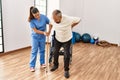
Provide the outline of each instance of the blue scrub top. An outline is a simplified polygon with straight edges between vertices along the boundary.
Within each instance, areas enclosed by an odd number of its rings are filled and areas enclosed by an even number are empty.
[[[45,15],[41,14],[40,15],[40,20],[34,19],[33,18],[30,22],[30,27],[32,28],[36,28],[37,30],[44,31],[46,30],[46,24],[49,24],[50,21],[49,20]],[[32,36],[35,37],[42,37],[43,35],[44,34],[39,34],[35,33],[32,29]]]

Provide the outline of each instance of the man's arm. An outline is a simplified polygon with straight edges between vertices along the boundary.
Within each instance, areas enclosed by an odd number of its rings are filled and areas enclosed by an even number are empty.
[[[78,24],[80,23],[80,21],[76,23],[74,23],[70,26],[72,26],[72,28]]]
[[[70,20],[71,18],[72,22],[71,26],[72,28],[78,24],[80,23],[81,19],[78,17],[71,17]]]

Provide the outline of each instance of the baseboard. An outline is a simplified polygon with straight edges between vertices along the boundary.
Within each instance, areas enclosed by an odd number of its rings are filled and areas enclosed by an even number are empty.
[[[27,47],[22,48],[10,51],[2,53],[0,53],[0,56],[12,53],[18,51],[23,50],[29,48],[31,48],[31,46],[27,46]],[[50,42],[46,42],[46,44],[52,44]]]
[[[118,46],[120,46],[120,43],[118,43]]]
[[[29,48],[31,48],[31,46],[27,46],[27,47],[20,48],[15,50],[9,51],[2,53],[0,53],[0,57],[1,56],[12,53],[18,51],[23,50]]]

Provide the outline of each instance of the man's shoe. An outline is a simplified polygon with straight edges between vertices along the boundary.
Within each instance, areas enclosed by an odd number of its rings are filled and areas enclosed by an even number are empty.
[[[58,67],[59,66],[53,66],[50,71],[55,71]]]
[[[64,76],[66,77],[64,78],[69,78],[70,77],[69,72],[70,71],[65,71]]]
[[[46,66],[47,65],[43,64],[42,63],[41,68],[46,68]]]

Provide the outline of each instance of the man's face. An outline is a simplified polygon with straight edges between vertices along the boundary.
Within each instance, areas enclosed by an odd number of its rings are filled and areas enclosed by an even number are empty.
[[[58,25],[61,21],[62,17],[61,16],[53,15],[53,19]]]

